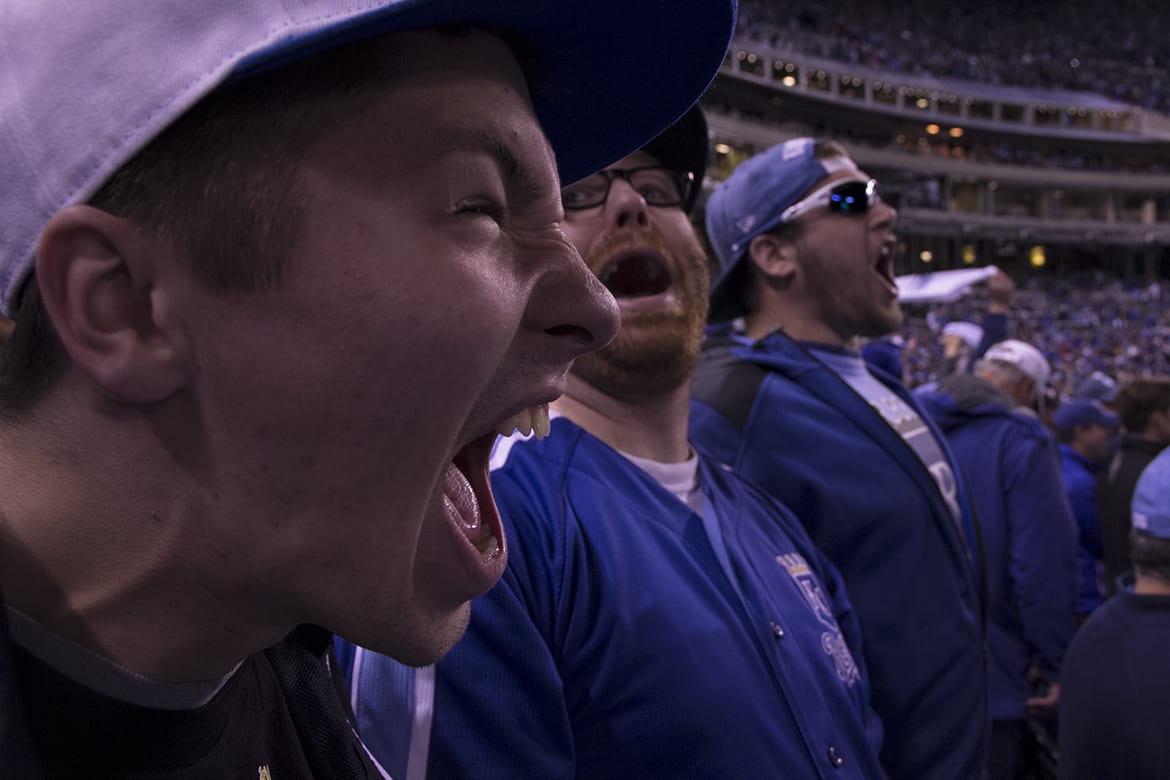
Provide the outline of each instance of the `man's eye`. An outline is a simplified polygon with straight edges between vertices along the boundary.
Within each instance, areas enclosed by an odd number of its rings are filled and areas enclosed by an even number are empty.
[[[639,194],[648,201],[654,201],[658,202],[663,201],[669,198],[670,194],[667,187],[656,185],[643,185],[638,188]]]
[[[593,202],[597,199],[597,192],[595,188],[578,187],[562,189],[562,201],[565,206],[570,208],[581,205]]]
[[[476,216],[485,216],[498,221],[503,218],[506,209],[501,205],[493,201],[485,199],[469,199],[458,204],[456,212],[462,214],[468,214]]]

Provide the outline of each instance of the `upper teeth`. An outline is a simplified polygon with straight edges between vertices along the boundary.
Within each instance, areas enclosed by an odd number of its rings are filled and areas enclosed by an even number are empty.
[[[550,432],[550,424],[548,404],[540,404],[525,409],[500,423],[496,429],[501,436],[509,436],[516,431],[523,435],[534,435],[538,439],[544,439]]]

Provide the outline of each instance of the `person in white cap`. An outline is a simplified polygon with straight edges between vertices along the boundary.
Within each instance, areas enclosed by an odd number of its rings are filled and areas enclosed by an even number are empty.
[[[986,573],[989,670],[988,689],[992,729],[988,765],[988,780],[1014,780],[1020,770],[1030,731],[1026,718],[1031,707],[1054,707],[1059,699],[1061,662],[1073,632],[1073,610],[1076,588],[1077,527],[1064,488],[1054,439],[1037,418],[1034,407],[1049,374],[1048,363],[1034,347],[1018,340],[992,345],[970,374],[958,372],[941,380],[935,390],[917,397],[944,433],[970,489],[979,518]]]
[[[1131,557],[1135,571],[1122,577],[1119,591],[1089,617],[1074,638],[1066,656],[1059,716],[1059,775],[1062,780],[1095,780],[1099,778],[1130,778],[1143,780],[1170,777],[1170,659],[1170,450],[1164,450],[1143,472],[1136,485],[1132,505]]]
[[[1041,413],[1051,367],[1048,361],[1036,347],[1020,340],[1010,339],[994,344],[986,351],[980,371],[984,379],[991,381],[1015,400],[1018,409],[1031,409],[1037,416]]]
[[[493,586],[506,564],[506,542],[488,485],[488,453],[497,431],[514,429],[518,414],[541,428],[574,357],[607,344],[617,329],[617,307],[562,233],[561,181],[579,179],[640,146],[691,106],[721,64],[734,22],[735,0],[705,0],[662,11],[646,3],[431,0],[112,0],[90,3],[45,0],[0,5],[0,311],[15,324],[0,352],[0,586],[5,606],[0,651],[0,771],[3,777],[340,778],[382,776],[354,732],[329,675],[330,630],[413,664],[434,661],[461,638],[470,600]]]

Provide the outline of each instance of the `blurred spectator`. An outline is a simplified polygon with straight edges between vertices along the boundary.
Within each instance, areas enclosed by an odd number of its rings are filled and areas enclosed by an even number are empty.
[[[970,374],[959,371],[941,380],[935,392],[919,395],[919,400],[944,433],[972,496],[980,521],[986,576],[989,669],[988,684],[992,728],[988,767],[989,780],[1015,780],[1030,733],[1025,718],[1029,707],[1054,707],[1059,698],[1058,674],[1073,628],[1073,602],[1077,587],[1077,526],[1068,503],[1053,439],[1039,422],[1033,409],[1049,370],[1042,356],[1031,345],[1009,341],[991,348]],[[1038,680],[1042,695],[1031,693]]]
[[[1136,483],[1141,473],[1170,442],[1170,376],[1145,379],[1139,378],[1125,382],[1117,395],[1115,404],[1122,427],[1119,447],[1099,474],[1096,488],[1105,572],[1105,584],[1109,592],[1113,592],[1118,577],[1129,570],[1130,506]]]
[[[1039,276],[1019,285],[1011,300],[1011,336],[1035,345],[1053,366],[1049,386],[1061,396],[1073,396],[1078,385],[1098,370],[1108,376],[1145,376],[1170,375],[1170,324],[1166,323],[1160,283],[1126,281],[1096,273],[1058,278]],[[946,322],[958,320],[976,321],[982,311],[989,311],[989,293],[977,286],[970,296],[954,303],[904,307],[907,317],[901,333],[907,345],[903,353],[907,385],[917,387],[946,375],[946,361],[938,329]]]
[[[1090,613],[1103,601],[1103,574],[1101,534],[1096,502],[1096,472],[1109,447],[1111,435],[1119,422],[1117,415],[1110,412],[1098,401],[1076,399],[1063,404],[1054,414],[1053,423],[1058,435],[1063,478],[1070,503],[1078,525],[1080,542],[1078,554],[1080,585],[1075,612],[1081,620]]]
[[[896,334],[891,336],[870,340],[862,346],[861,352],[864,359],[870,367],[880,369],[896,379],[900,382],[904,382],[904,368],[901,355],[905,345],[904,339]]]
[[[1065,663],[1059,715],[1060,777],[1069,779],[1168,778],[1170,773],[1170,659],[1170,449],[1158,456],[1139,478],[1133,498],[1131,551],[1135,574],[1125,576],[1124,586],[1083,625],[1070,646]]]
[[[1029,407],[1034,414],[1042,404],[1051,367],[1044,357],[1033,345],[1017,340],[1006,340],[993,345],[985,354],[979,370],[984,379],[991,380],[999,387],[1010,391],[1020,405]]]
[[[1095,371],[1077,385],[1072,398],[1096,400],[1107,406],[1111,406],[1118,395],[1119,389],[1117,382],[1113,379],[1100,371]]]

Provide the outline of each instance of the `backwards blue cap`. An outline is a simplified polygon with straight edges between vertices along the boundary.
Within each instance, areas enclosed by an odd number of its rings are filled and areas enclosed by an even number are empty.
[[[120,167],[185,112],[225,82],[312,55],[339,44],[384,32],[456,24],[503,30],[523,49],[521,60],[537,117],[555,152],[562,181],[573,182],[638,149],[691,107],[721,67],[734,26],[736,0],[694,0],[669,4],[622,0],[201,0],[38,0],[0,3],[0,215],[0,313],[11,313],[29,272],[40,233],[53,214],[65,206],[86,201]]]
[[[846,165],[840,156],[820,159],[815,156],[816,139],[796,138],[775,146],[741,163],[726,181],[713,192],[706,206],[706,224],[708,237],[716,255],[721,271],[715,282],[711,296],[710,322],[721,322],[743,315],[738,299],[742,283],[742,262],[752,239],[779,226],[783,212],[810,191],[820,181]]]
[[[1132,527],[1160,539],[1170,539],[1170,449],[1166,449],[1152,461],[1142,473],[1136,485],[1132,503]]]

